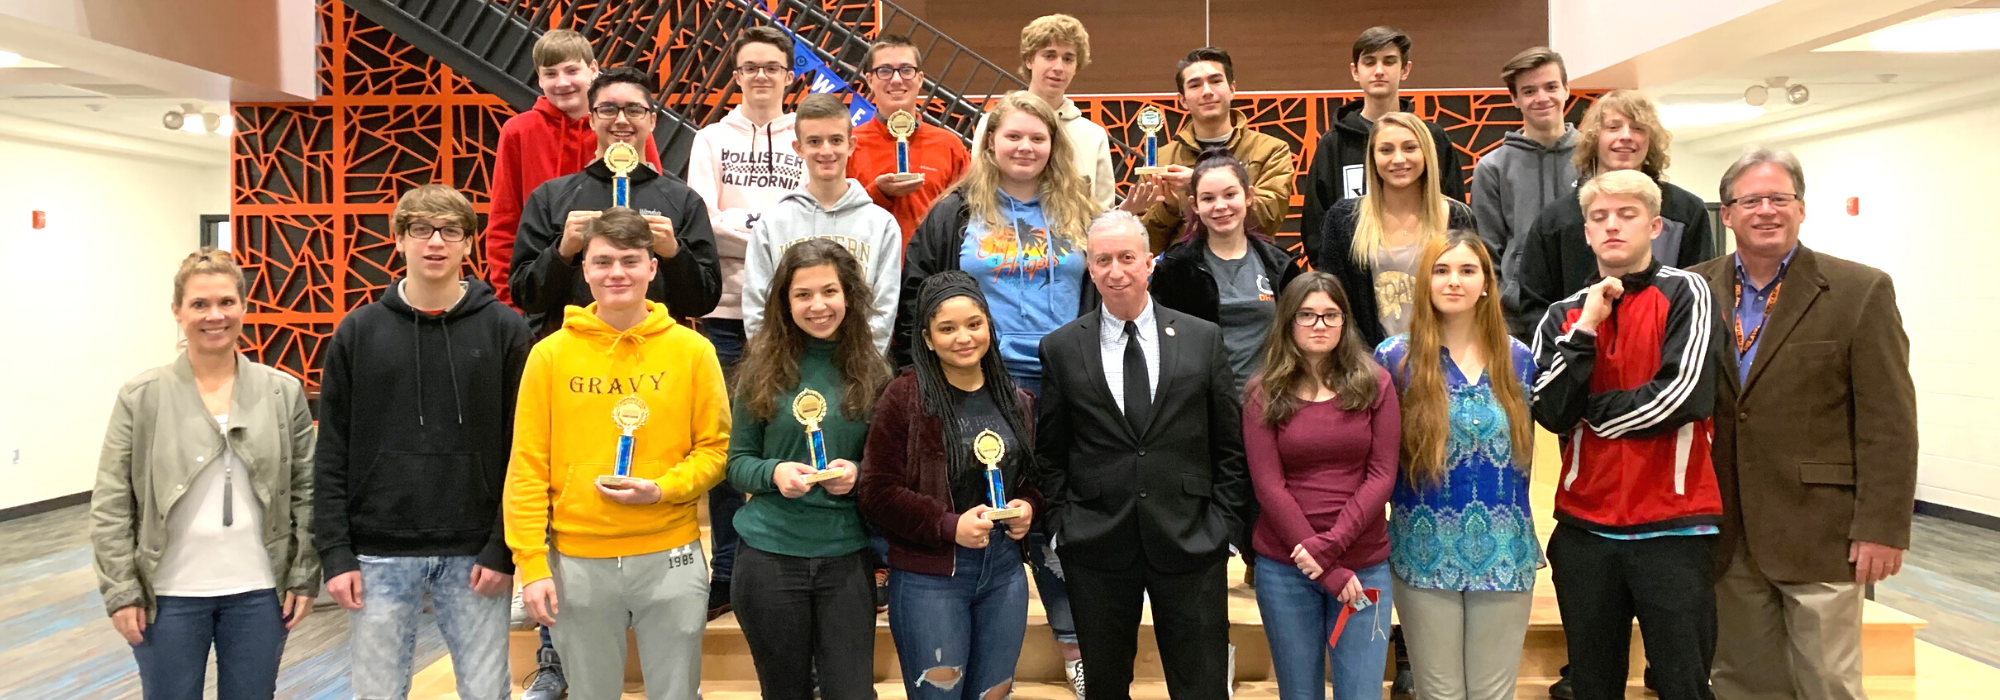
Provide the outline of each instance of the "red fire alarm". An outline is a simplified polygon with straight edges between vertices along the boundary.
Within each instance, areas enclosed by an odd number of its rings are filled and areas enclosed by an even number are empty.
[[[32,227],[35,230],[45,229],[47,216],[45,211],[39,210],[34,210],[31,217]]]
[[[1859,215],[1860,207],[1859,197],[1850,197],[1846,199],[1845,205],[1846,213],[1851,217]]]

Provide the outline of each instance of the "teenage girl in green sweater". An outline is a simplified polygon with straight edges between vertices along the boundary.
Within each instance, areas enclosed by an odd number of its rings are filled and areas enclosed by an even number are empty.
[[[873,646],[875,637],[872,568],[862,551],[869,545],[852,495],[867,434],[867,416],[891,374],[871,335],[867,311],[872,297],[859,263],[843,246],[826,238],[799,241],[784,253],[766,295],[765,322],[751,342],[736,380],[728,480],[751,497],[732,521],[742,539],[733,571],[732,604],[753,657],[764,699],[809,700],[814,696],[814,667],[823,700],[865,700],[873,697]],[[842,470],[837,477],[818,480],[808,424],[816,424],[827,471]]]

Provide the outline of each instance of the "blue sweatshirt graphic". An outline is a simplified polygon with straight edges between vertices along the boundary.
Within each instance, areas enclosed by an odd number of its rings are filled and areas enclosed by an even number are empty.
[[[997,198],[1005,218],[1013,223],[1013,231],[991,231],[976,217],[969,222],[960,249],[960,269],[979,279],[990,307],[997,335],[995,345],[1009,374],[1024,388],[1037,392],[1042,373],[1036,348],[1043,336],[1076,318],[1086,266],[1081,246],[1049,231],[1039,197],[1023,203],[1001,191]]]

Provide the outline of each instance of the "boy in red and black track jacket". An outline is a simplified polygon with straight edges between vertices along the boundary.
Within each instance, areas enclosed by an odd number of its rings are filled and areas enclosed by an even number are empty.
[[[1622,276],[1623,295],[1594,334],[1574,327],[1583,309],[1589,288],[1551,306],[1538,329],[1534,349],[1539,373],[1534,389],[1533,415],[1543,426],[1563,438],[1562,465],[1555,505],[1557,521],[1602,534],[1639,535],[1719,524],[1722,511],[1710,455],[1715,386],[1716,306],[1708,287],[1698,275],[1652,262],[1646,270]]]
[[[1662,231],[1659,185],[1634,170],[1593,177],[1578,192],[1586,220],[1585,235],[1597,259],[1600,279],[1549,308],[1538,326],[1533,347],[1539,373],[1533,388],[1533,414],[1538,423],[1563,439],[1563,458],[1555,503],[1557,524],[1546,549],[1566,635],[1574,698],[1624,698],[1633,617],[1644,632],[1649,681],[1663,700],[1706,700],[1716,624],[1710,557],[1723,510],[1709,451],[1719,358],[1718,308],[1703,277],[1653,261],[1650,242]]]

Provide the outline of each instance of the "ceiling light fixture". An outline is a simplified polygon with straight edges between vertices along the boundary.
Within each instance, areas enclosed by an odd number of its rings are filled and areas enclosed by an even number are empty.
[[[1950,52],[2000,50],[2000,12],[1980,12],[1946,17],[1888,28],[1870,35],[1868,41],[1871,48],[1877,51],[1894,52]]]
[[[15,53],[4,51],[0,51],[0,68],[10,67],[18,64],[23,59],[20,55]]]
[[[1670,129],[1720,124],[1756,118],[1766,113],[1766,109],[1760,106],[1736,103],[1713,103],[1709,104],[1664,104],[1657,107],[1663,126]]]

